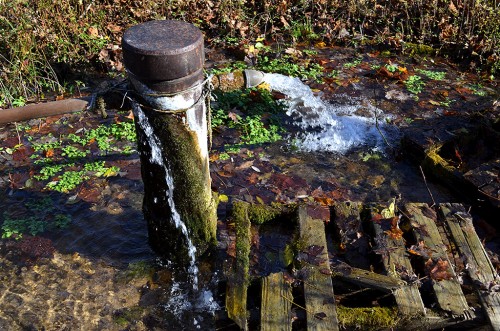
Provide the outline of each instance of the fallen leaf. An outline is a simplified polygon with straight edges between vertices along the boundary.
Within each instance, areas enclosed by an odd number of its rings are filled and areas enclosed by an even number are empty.
[[[220,194],[218,197],[219,202],[226,203],[228,202],[228,196],[224,194]]]
[[[436,260],[429,258],[427,262],[425,264],[425,269],[430,278],[437,281],[452,279],[453,275],[449,272],[449,268],[450,268],[448,261],[444,260],[440,258]]]

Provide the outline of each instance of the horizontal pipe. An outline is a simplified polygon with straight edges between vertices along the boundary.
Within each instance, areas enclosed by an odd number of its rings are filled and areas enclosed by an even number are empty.
[[[31,104],[21,107],[0,110],[0,124],[5,124],[13,122],[24,121],[32,119],[81,111],[85,110],[88,106],[91,100],[91,97],[83,97],[81,98],[67,99],[56,101],[35,104]]]

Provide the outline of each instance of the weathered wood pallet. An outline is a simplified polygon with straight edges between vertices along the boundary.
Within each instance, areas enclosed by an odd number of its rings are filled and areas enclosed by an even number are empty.
[[[497,142],[500,138],[500,133],[481,121],[465,119],[443,117],[429,121],[417,121],[410,127],[404,129],[404,136],[402,140],[403,149],[409,158],[414,160],[421,165],[426,173],[448,186],[459,194],[464,191],[462,197],[470,202],[476,204],[480,202],[481,206],[492,207],[497,211],[500,206],[500,149],[497,144],[490,142]],[[474,149],[473,143],[478,144],[489,143],[489,155],[483,155],[482,165],[469,161],[465,167],[467,171],[463,171],[462,159],[460,155],[451,156],[445,150],[453,146],[460,146],[464,149]],[[477,159],[471,155],[464,155],[472,160]]]
[[[454,240],[456,247],[465,261],[466,269],[478,292],[484,311],[488,318],[493,330],[500,330],[500,293],[492,290],[492,288],[500,279],[473,227],[472,218],[462,205],[446,203],[438,205]]]
[[[307,319],[303,322],[307,330],[339,330],[339,319],[337,305],[343,300],[342,295],[335,297],[333,287],[348,283],[356,284],[358,289],[372,289],[387,293],[384,297],[392,295],[400,313],[412,322],[404,327],[410,330],[427,330],[451,326],[472,328],[485,327],[485,315],[493,330],[500,330],[500,295],[491,288],[500,280],[472,225],[472,219],[461,204],[439,204],[439,213],[425,203],[408,203],[396,214],[394,202],[387,207],[371,204],[364,207],[364,220],[360,218],[361,203],[343,202],[332,206],[334,218],[332,222],[342,221],[333,227],[335,232],[330,249],[344,245],[342,249],[355,254],[357,249],[353,242],[361,237],[372,237],[373,251],[380,258],[384,273],[374,272],[373,265],[366,269],[350,266],[350,255],[345,252],[342,256],[344,262],[337,262],[332,267],[329,261],[325,224],[329,219],[321,219],[309,206],[299,206],[297,214],[300,249],[298,260],[302,266],[298,272],[303,292],[304,306],[298,305],[291,293],[290,278],[297,282],[296,277],[279,272],[262,277],[261,283],[260,330],[292,330],[292,309],[303,309]],[[476,288],[483,310],[473,311],[470,307],[454,268],[457,253],[460,260],[464,260],[467,272]],[[424,279],[429,285],[425,307],[419,289],[420,279]],[[429,306],[429,290],[432,290],[435,302]],[[401,222],[406,239],[417,245],[407,244],[399,227]],[[245,329],[246,322],[237,321],[238,325]],[[231,296],[240,295],[236,286]],[[371,233],[363,233],[371,227]],[[244,306],[245,298],[238,306]],[[419,276],[413,272],[418,269]],[[432,268],[427,270],[427,263]],[[432,269],[437,264],[440,268]],[[359,257],[353,259],[359,262]]]

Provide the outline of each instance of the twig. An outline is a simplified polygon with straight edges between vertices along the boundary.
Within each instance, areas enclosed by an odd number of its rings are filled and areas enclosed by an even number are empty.
[[[18,144],[21,145],[22,143],[21,144],[21,139],[19,131],[17,122],[13,123],[15,124],[15,128],[17,133],[18,139]]]
[[[430,205],[431,208],[435,206],[436,204],[436,203],[428,185],[426,179],[425,175],[421,166],[419,166],[423,179],[429,194],[433,203],[431,207]]]

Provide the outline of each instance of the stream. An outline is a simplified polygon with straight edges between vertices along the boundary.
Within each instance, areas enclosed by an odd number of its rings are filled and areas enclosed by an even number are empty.
[[[12,179],[13,165],[19,173],[30,172],[30,166],[3,153],[0,205],[10,218],[28,219],[34,215],[46,219],[65,214],[71,219],[69,226],[45,231],[34,236],[27,234],[20,239],[0,239],[0,330],[207,330],[214,329],[224,314],[222,264],[227,257],[226,251],[233,240],[226,230],[227,202],[219,205],[219,247],[215,253],[196,262],[195,248],[189,239],[186,227],[173,206],[173,187],[168,165],[163,164],[158,140],[149,134],[152,161],[163,166],[170,191],[165,193],[172,207],[172,220],[187,238],[191,261],[188,275],[156,257],[148,244],[146,225],[142,213],[142,184],[137,152],[122,160],[122,173],[113,177],[96,179],[95,198],[84,200],[82,188],[76,195],[17,187]],[[321,98],[298,79],[275,74],[266,74],[265,80],[272,88],[288,96],[286,100],[291,127],[287,140],[274,143],[268,146],[251,146],[243,148],[228,160],[216,160],[210,164],[214,190],[233,199],[290,203],[324,199],[325,203],[342,200],[383,202],[395,197],[401,202],[414,201],[431,202],[430,191],[435,202],[457,201],[452,192],[438,184],[424,181],[417,167],[394,152],[398,145],[399,131],[389,124],[392,116],[362,97],[340,94],[333,98]],[[3,141],[18,139],[18,127],[9,124],[2,132]],[[82,125],[79,116],[69,115],[60,117],[65,128]],[[140,107],[135,107],[135,117],[146,133],[151,128]],[[264,233],[261,238],[262,243],[284,242],[285,238]],[[40,120],[34,120],[27,124],[32,127],[47,125],[49,129],[57,122],[44,123]],[[100,122],[95,114],[83,120],[90,126]],[[277,266],[270,264],[265,269],[273,270]],[[230,330],[235,326],[227,325],[223,330]]]

